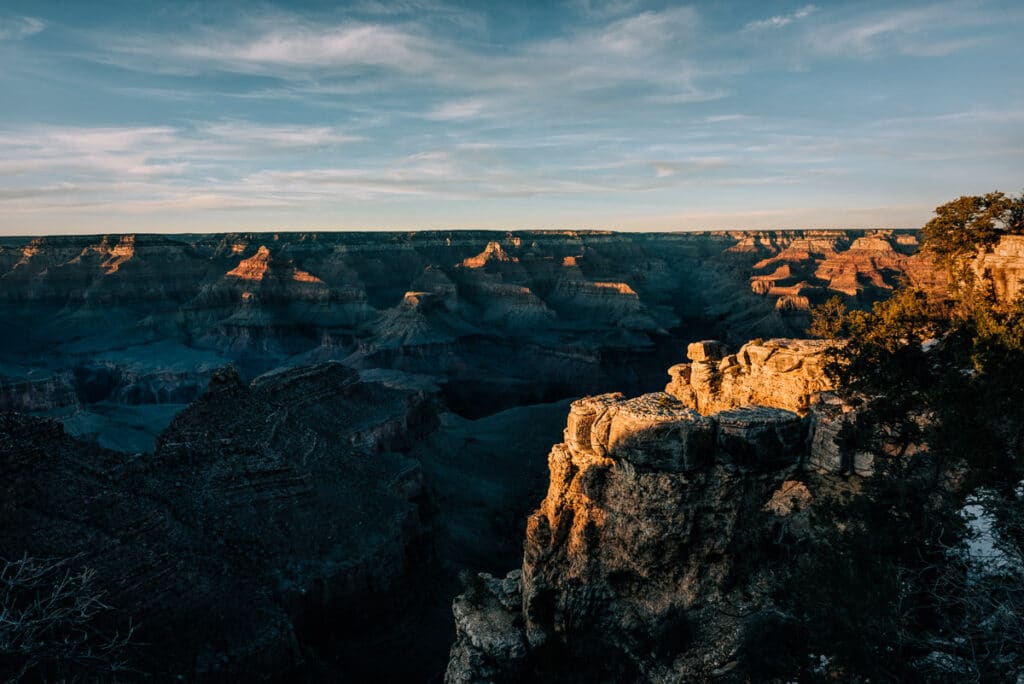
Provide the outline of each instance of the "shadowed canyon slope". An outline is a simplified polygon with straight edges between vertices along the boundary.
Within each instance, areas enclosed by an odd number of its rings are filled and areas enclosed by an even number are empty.
[[[421,590],[415,584],[432,557],[420,516],[421,477],[418,462],[399,454],[436,427],[438,417],[428,396],[360,381],[355,371],[333,363],[268,375],[246,386],[231,368],[216,372],[206,393],[173,420],[153,453],[135,459],[70,437],[54,421],[15,414],[0,414],[0,469],[3,501],[0,511],[3,557],[71,558],[96,572],[107,604],[116,607],[110,630],[134,624],[141,647],[132,666],[163,679],[175,675],[229,678],[260,672],[265,676],[297,671],[325,634],[346,633],[348,649],[334,648],[331,655],[350,673],[368,668],[360,638],[386,639],[388,630],[363,630],[367,615],[416,615]]]
[[[807,231],[766,233],[620,234],[594,232],[245,234],[214,236],[136,236],[7,238],[0,241],[0,408],[57,416],[73,434],[96,436],[104,446],[131,452],[151,450],[157,435],[183,406],[198,397],[213,371],[231,361],[249,379],[271,369],[338,359],[369,377],[422,388],[439,386],[450,409],[473,418],[514,406],[610,390],[635,392],[656,387],[680,342],[710,336],[739,342],[754,336],[802,335],[810,305],[838,292],[864,304],[885,295],[903,277],[925,282],[933,272],[913,253],[917,239],[910,233]]]

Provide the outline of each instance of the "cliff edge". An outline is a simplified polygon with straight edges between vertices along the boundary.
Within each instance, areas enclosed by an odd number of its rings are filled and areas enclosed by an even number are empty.
[[[522,567],[499,579],[481,573],[453,603],[457,632],[446,676],[447,683],[515,681],[527,676],[536,681],[644,681],[743,680],[743,651],[752,619],[771,609],[768,586],[777,561],[767,556],[775,541],[808,528],[801,515],[818,488],[832,486],[834,474],[856,472],[853,456],[841,454],[829,438],[852,412],[827,392],[831,387],[823,372],[824,343],[781,339],[746,344],[734,355],[720,342],[706,341],[689,345],[690,363],[672,367],[667,391],[631,398],[609,393],[573,402],[562,441],[549,454],[550,483],[546,498],[528,520]],[[859,474],[871,472],[864,463]]]

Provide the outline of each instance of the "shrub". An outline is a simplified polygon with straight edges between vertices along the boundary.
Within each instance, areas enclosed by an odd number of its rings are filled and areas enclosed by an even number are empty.
[[[95,571],[88,568],[72,568],[73,560],[36,558],[25,556],[18,560],[0,562],[0,673],[5,681],[17,681],[30,677],[34,679],[76,681],[114,680],[129,671],[127,653],[135,627],[130,625],[122,631],[107,631],[105,621],[112,609],[103,600],[104,593],[97,585]]]

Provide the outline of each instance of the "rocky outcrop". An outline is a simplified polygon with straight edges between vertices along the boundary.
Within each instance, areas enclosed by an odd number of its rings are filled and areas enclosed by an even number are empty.
[[[871,476],[874,472],[874,457],[871,453],[842,446],[840,432],[844,426],[850,425],[856,419],[858,408],[829,393],[822,395],[821,400],[812,406],[810,416],[810,429],[811,437],[806,463],[807,468],[821,472],[836,473],[854,473],[864,476]]]
[[[775,570],[769,551],[777,535],[807,528],[795,522],[832,473],[870,470],[843,456],[830,461],[825,440],[836,434],[844,416],[815,409],[831,399],[820,367],[823,345],[796,339],[747,344],[733,356],[721,342],[707,341],[689,345],[689,375],[674,367],[669,391],[628,399],[619,393],[587,397],[572,403],[562,443],[553,446],[549,456],[550,481],[546,497],[528,520],[522,567],[499,579],[484,574],[472,580],[453,606],[457,632],[446,677],[446,682],[563,681],[744,681],[757,674],[743,669],[749,619],[772,609],[765,579]]]
[[[548,302],[559,312],[560,317],[572,321],[583,321],[585,325],[614,325],[635,330],[664,331],[660,323],[649,314],[636,291],[626,283],[591,281],[584,279],[573,280],[568,278],[560,280],[548,298]]]
[[[760,405],[786,409],[804,416],[821,393],[833,388],[824,371],[824,355],[829,343],[820,340],[772,339],[765,341],[752,341],[742,346],[736,354],[728,354],[725,344],[715,341],[704,341],[690,344],[687,351],[690,362],[673,366],[669,369],[670,381],[664,390],[686,405],[706,414],[751,405]]]
[[[467,258],[462,261],[462,267],[470,269],[476,269],[483,268],[492,262],[517,263],[519,258],[509,256],[502,247],[500,242],[494,241],[490,241],[480,254]]]
[[[368,351],[376,348],[411,347],[454,342],[461,335],[473,331],[473,327],[449,309],[442,295],[433,291],[412,291],[406,292],[401,303],[383,313],[373,326],[373,336],[366,346]]]
[[[980,253],[973,263],[974,271],[979,278],[985,277],[991,282],[994,294],[999,301],[1010,302],[1017,298],[1024,288],[1024,236],[1016,235],[1001,236],[1000,241],[989,251]]]

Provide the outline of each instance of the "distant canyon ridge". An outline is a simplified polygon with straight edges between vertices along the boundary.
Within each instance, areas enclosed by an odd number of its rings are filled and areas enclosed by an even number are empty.
[[[920,254],[915,232],[825,230],[654,234],[571,231],[518,232],[310,233],[0,238],[0,409],[58,418],[71,434],[97,440],[104,447],[130,452],[150,451],[174,415],[201,395],[214,372],[230,363],[248,380],[277,369],[338,360],[370,381],[437,394],[445,409],[475,419],[509,408],[612,390],[637,393],[662,386],[666,367],[678,361],[685,342],[708,337],[740,343],[752,337],[804,336],[812,306],[837,293],[858,307],[883,298],[903,280],[929,287],[941,276]]]

